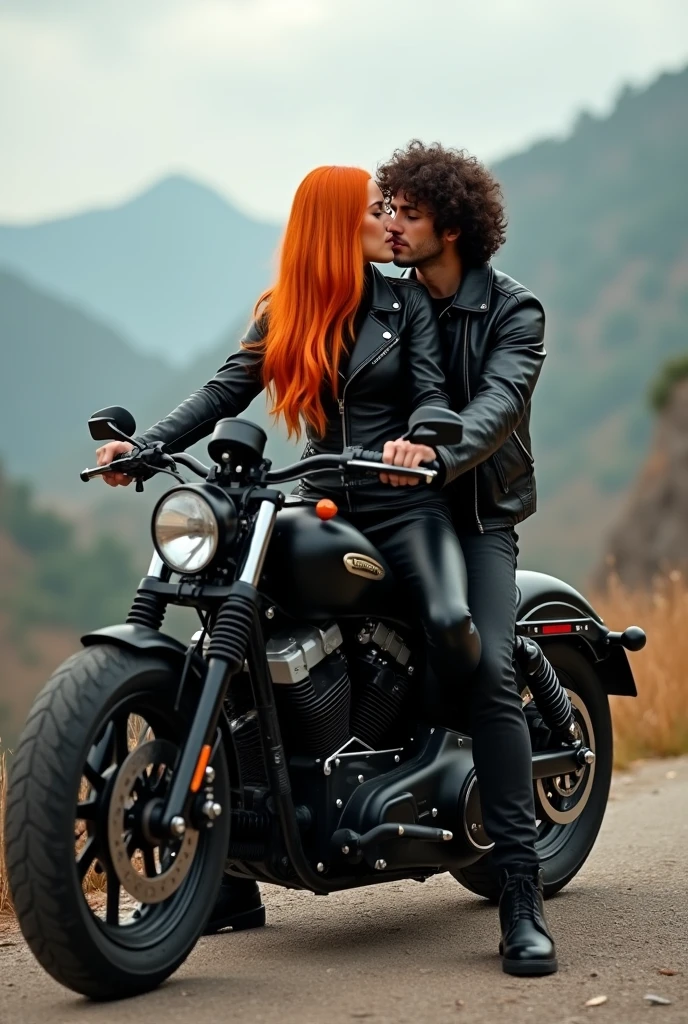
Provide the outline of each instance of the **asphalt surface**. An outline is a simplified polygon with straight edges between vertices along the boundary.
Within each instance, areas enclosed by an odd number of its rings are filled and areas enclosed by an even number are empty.
[[[604,827],[587,865],[562,894],[547,903],[549,921],[557,940],[560,974],[542,979],[515,979],[503,975],[497,955],[498,931],[496,911],[444,875],[424,883],[392,884],[324,898],[265,887],[269,925],[264,929],[203,939],[175,977],[154,993],[116,1004],[93,1004],[66,991],[44,974],[16,931],[0,931],[0,1022],[19,1024],[128,1024],[132,1022],[259,1022],[263,1024],[321,1024],[447,1022],[454,1024],[576,1024],[587,1021],[627,1024],[645,1022],[688,1023],[688,758],[647,763],[615,778]],[[652,1005],[643,998],[650,993],[671,1000],[670,1005]],[[604,1004],[586,1008],[586,1000],[606,995]]]

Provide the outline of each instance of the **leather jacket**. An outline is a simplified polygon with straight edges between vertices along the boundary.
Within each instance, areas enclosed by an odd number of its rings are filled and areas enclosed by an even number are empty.
[[[488,264],[467,269],[457,292],[440,316],[446,383],[452,409],[460,413],[464,426],[462,443],[454,447],[438,447],[438,454],[445,468],[444,495],[449,499],[457,531],[483,532],[515,525],[536,510],[536,490],[529,424],[531,399],[546,353],[544,345],[544,310],[538,299],[521,284]]]
[[[309,425],[306,431],[308,442],[302,456],[324,453],[340,453],[346,446],[359,446],[369,450],[381,451],[386,441],[396,439],[407,431],[410,413],[423,405],[449,407],[449,400],[444,388],[441,345],[436,319],[425,288],[410,280],[388,279],[372,266],[368,274],[367,312],[358,331],[346,368],[341,370],[337,400],[327,388],[322,393],[327,422],[324,437],[317,437]],[[249,346],[263,337],[264,321],[254,320],[241,343],[249,345],[232,354],[213,378],[168,415],[136,439],[144,442],[161,441],[169,453],[187,448],[212,432],[218,419],[240,415],[263,389],[260,355]],[[401,507],[437,497],[426,484],[394,488],[375,477],[349,478],[345,485],[339,472],[319,474],[298,488],[305,497],[332,496],[350,510]]]

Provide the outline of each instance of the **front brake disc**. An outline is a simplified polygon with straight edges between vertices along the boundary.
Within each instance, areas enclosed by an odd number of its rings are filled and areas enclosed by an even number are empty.
[[[199,838],[199,832],[188,827],[182,839],[166,844],[167,864],[163,864],[161,855],[162,847],[154,845],[143,836],[136,838],[134,846],[130,818],[137,802],[136,793],[136,780],[146,779],[146,769],[151,766],[174,766],[178,750],[169,740],[156,739],[138,746],[127,757],[118,771],[108,810],[108,844],[111,861],[121,885],[134,899],[143,904],[155,904],[166,900],[181,886],[192,865]],[[145,859],[142,855],[144,845],[148,846],[148,863],[153,859],[156,874],[150,875],[146,872]],[[156,864],[153,852],[157,849],[159,856]]]

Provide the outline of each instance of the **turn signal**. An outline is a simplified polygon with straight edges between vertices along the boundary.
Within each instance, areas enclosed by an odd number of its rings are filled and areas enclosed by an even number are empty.
[[[338,511],[337,505],[331,499],[320,499],[315,506],[316,513],[320,520],[326,521],[334,517]]]

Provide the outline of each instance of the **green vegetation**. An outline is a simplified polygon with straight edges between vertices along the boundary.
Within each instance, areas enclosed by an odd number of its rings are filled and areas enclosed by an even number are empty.
[[[652,383],[649,393],[649,400],[651,408],[656,412],[661,412],[665,407],[676,384],[688,377],[688,355],[685,354],[667,362],[662,368],[660,372]]]
[[[2,592],[2,608],[10,615],[14,632],[25,637],[36,626],[62,626],[85,630],[122,619],[126,614],[140,576],[135,570],[129,550],[120,540],[103,533],[87,544],[79,544],[76,527],[60,515],[39,507],[30,485],[9,481],[0,470],[0,530],[7,535],[27,561],[15,580],[8,578]]]

